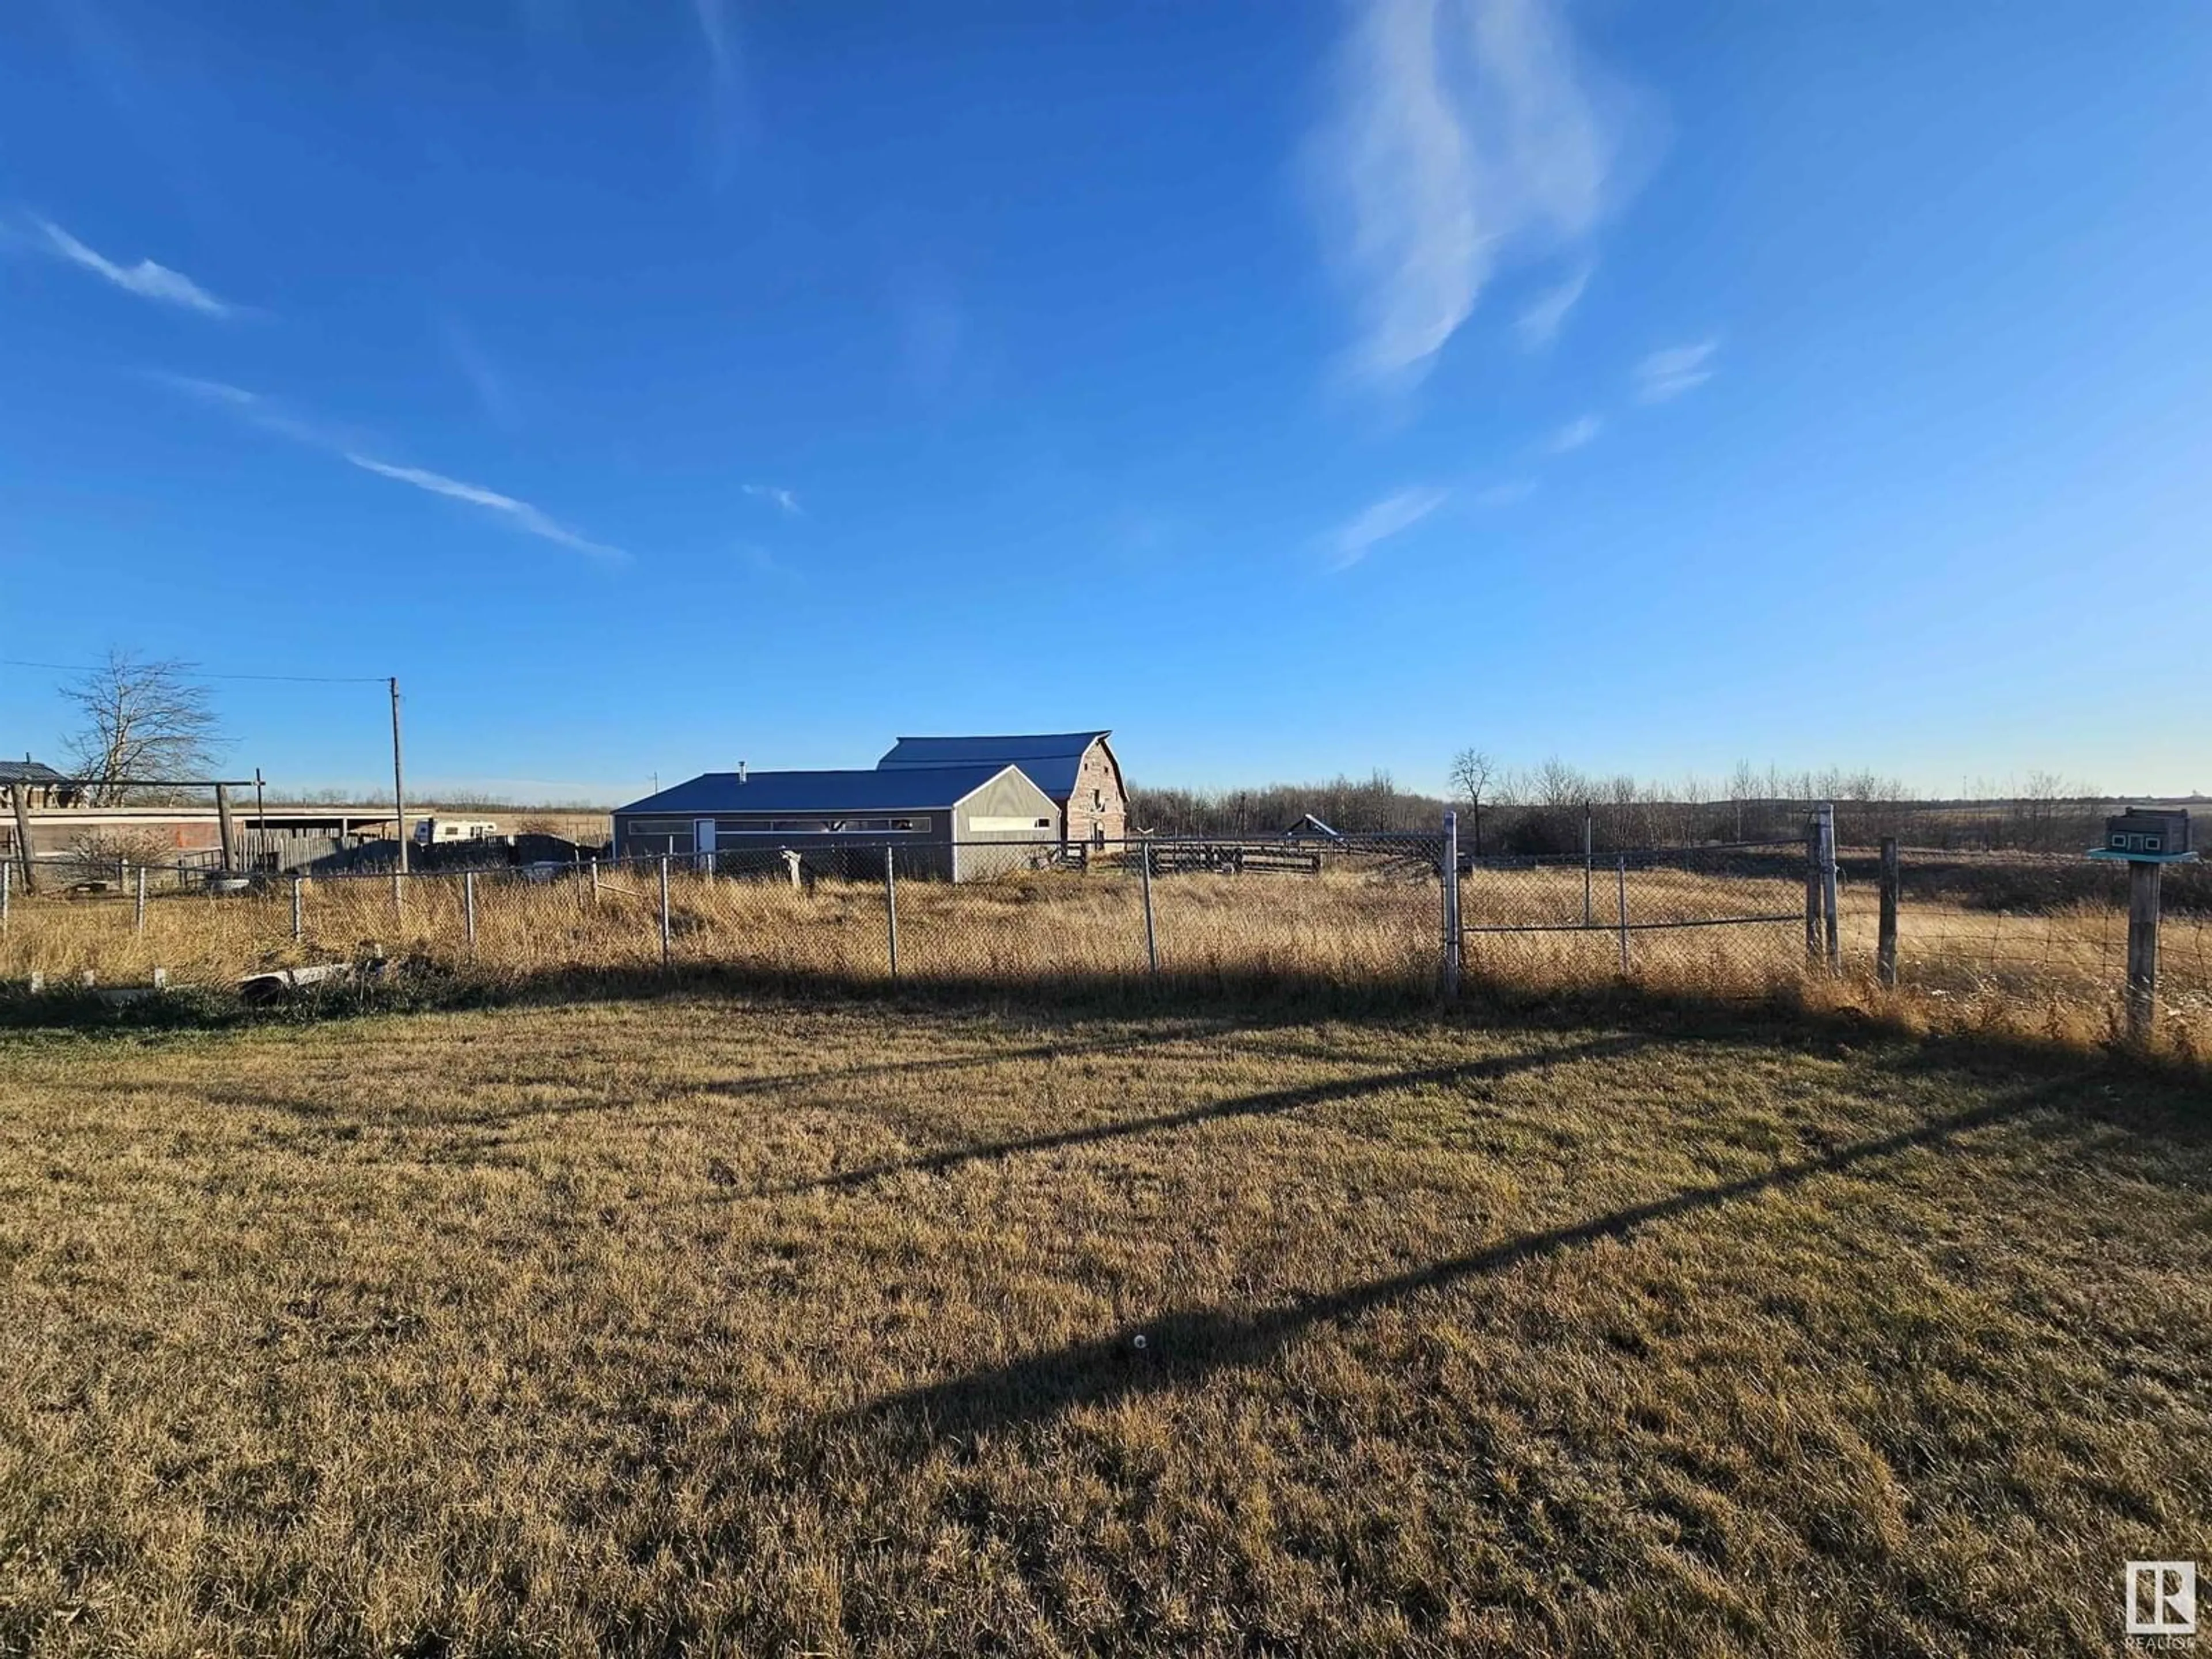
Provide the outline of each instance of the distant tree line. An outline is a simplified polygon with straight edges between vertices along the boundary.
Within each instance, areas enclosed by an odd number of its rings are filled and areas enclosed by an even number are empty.
[[[1784,770],[1740,763],[1725,780],[1685,779],[1674,784],[1584,771],[1555,757],[1526,769],[1500,766],[1483,751],[1468,749],[1453,758],[1448,797],[1402,789],[1383,771],[1318,782],[1217,790],[1130,787],[1130,823],[1139,832],[1181,836],[1273,836],[1290,829],[1309,814],[1345,834],[1434,830],[1448,805],[1459,811],[1462,848],[1488,855],[1558,855],[1581,852],[1586,828],[1595,853],[1802,836],[1814,803],[1833,802],[1842,844],[1869,848],[1888,835],[1914,847],[1957,850],[2073,852],[2098,843],[2107,803],[2093,787],[2038,771],[2004,794],[1953,800],[1915,799],[1901,781],[1863,769]]]
[[[1284,831],[1309,814],[1346,834],[1435,830],[1449,804],[1440,797],[1399,789],[1388,772],[1377,770],[1362,781],[1341,775],[1329,781],[1215,790],[1129,787],[1129,821],[1133,830],[1141,833],[1183,836],[1268,836]]]

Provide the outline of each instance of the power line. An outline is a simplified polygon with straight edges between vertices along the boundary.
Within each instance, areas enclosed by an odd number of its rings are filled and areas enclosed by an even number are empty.
[[[305,684],[386,684],[388,676],[359,676],[340,677],[226,673],[203,672],[193,666],[186,670],[191,678],[218,680]],[[106,665],[64,664],[0,658],[0,665],[72,672],[98,672],[105,671]]]

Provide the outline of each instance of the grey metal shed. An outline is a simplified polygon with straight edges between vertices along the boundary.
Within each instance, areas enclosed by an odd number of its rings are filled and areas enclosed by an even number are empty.
[[[831,852],[894,846],[900,873],[965,882],[1023,867],[1059,843],[1060,808],[1018,766],[1005,763],[860,770],[708,773],[617,809],[611,817],[617,855],[770,854],[789,848],[826,865]]]

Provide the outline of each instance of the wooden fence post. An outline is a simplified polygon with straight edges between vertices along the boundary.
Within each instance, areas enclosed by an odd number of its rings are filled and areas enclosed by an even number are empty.
[[[890,976],[895,980],[898,973],[898,938],[894,849],[887,845],[884,848],[884,866],[889,967]]]
[[[5,936],[9,925],[11,895],[12,863],[0,861],[0,936]]]
[[[1139,847],[1142,900],[1149,972],[1156,975],[1159,969],[1152,887],[1152,848],[1147,842]]]
[[[1806,844],[1805,946],[1808,963],[1819,961],[1822,952],[1822,887],[1820,872],[1820,837],[1816,818],[1808,823]]]
[[[592,903],[596,906],[600,901],[599,861],[595,856],[589,860],[590,892]]]
[[[144,933],[148,893],[146,868],[143,864],[137,868],[134,913],[134,933],[142,938]]]
[[[1630,972],[1630,945],[1626,884],[1626,855],[1621,854],[1617,860],[1617,918],[1619,932],[1619,963],[1620,974],[1625,979]]]
[[[2155,1023],[2159,965],[2158,939],[2163,864],[2142,859],[2130,861],[2130,901],[2127,952],[2127,1020],[2130,1040],[2138,1045],[2148,1042]]]
[[[1823,803],[1818,810],[1821,846],[1821,906],[1824,921],[1826,961],[1831,973],[1840,973],[1841,966],[1835,809],[1832,803]]]
[[[295,942],[303,937],[303,878],[295,872],[292,880],[291,902],[291,933]]]
[[[33,832],[29,814],[27,786],[20,781],[10,784],[10,795],[15,832],[16,853],[21,866],[23,892],[29,896],[37,891]]]
[[[1895,836],[1881,839],[1879,928],[1876,957],[1877,980],[1883,987],[1893,988],[1898,984],[1898,932],[1901,878],[1899,843]]]

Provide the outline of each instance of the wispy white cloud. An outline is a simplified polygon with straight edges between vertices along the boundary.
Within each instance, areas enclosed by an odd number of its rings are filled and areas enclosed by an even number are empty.
[[[787,516],[803,516],[803,508],[794,493],[787,488],[749,482],[740,487],[746,496],[768,502]]]
[[[1546,453],[1555,456],[1564,455],[1585,447],[1594,441],[1602,431],[1604,422],[1596,415],[1584,415],[1557,429],[1544,445]]]
[[[1472,312],[1493,273],[1506,263],[1585,244],[1625,188],[1626,96],[1583,62],[1553,0],[1383,0],[1358,10],[1338,58],[1334,103],[1310,149],[1322,232],[1356,304],[1359,336],[1352,362],[1364,378],[1382,382],[1417,380]],[[1523,334],[1554,330],[1581,291],[1577,284],[1547,322],[1541,306]]]
[[[43,234],[46,251],[99,276],[114,286],[146,299],[216,316],[228,316],[235,308],[206,291],[185,275],[147,258],[128,267],[111,260],[52,222],[40,218],[35,222]]]
[[[532,504],[493,489],[426,470],[381,460],[362,451],[353,436],[299,416],[261,394],[222,381],[157,372],[149,377],[172,389],[229,410],[255,426],[336,456],[371,474],[495,513],[528,534],[593,557],[613,562],[627,561],[623,550],[592,540],[564,526]]]
[[[302,417],[263,395],[222,380],[150,370],[146,378],[180,393],[225,409],[254,426],[305,444],[336,452],[343,450],[351,440],[343,434]]]
[[[1342,570],[1363,560],[1376,545],[1409,529],[1432,514],[1450,497],[1449,489],[1425,486],[1403,489],[1373,503],[1339,529],[1332,538],[1333,569]]]
[[[481,486],[453,479],[426,470],[391,464],[349,451],[343,457],[351,464],[374,474],[440,495],[469,503],[506,516],[518,527],[536,537],[592,556],[618,561],[627,557],[620,550],[592,541],[563,526],[532,504]]]
[[[1543,291],[1526,306],[1516,319],[1516,330],[1525,349],[1536,351],[1550,344],[1559,334],[1567,316],[1587,289],[1594,273],[1594,266],[1586,263],[1558,284]]]
[[[1638,397],[1644,403],[1663,402],[1695,388],[1712,377],[1711,362],[1719,345],[1717,338],[1654,351],[1639,362],[1635,372]]]

